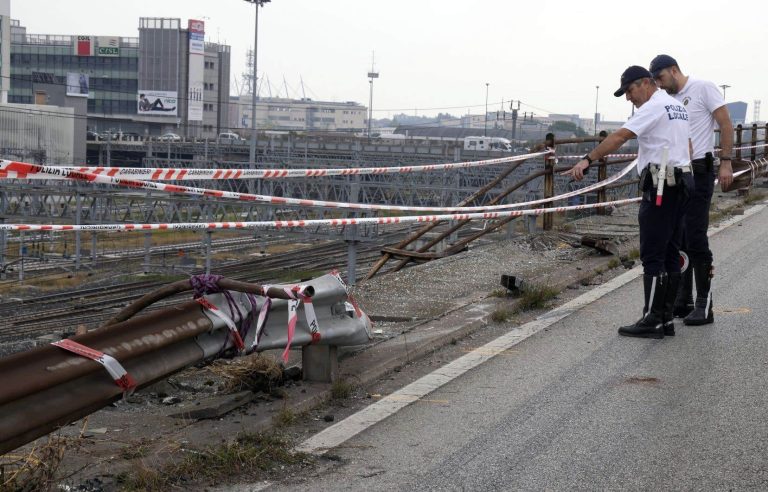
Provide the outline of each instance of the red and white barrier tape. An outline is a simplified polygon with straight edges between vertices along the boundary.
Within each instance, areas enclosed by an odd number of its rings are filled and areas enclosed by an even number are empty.
[[[424,223],[455,220],[470,220],[481,219],[486,220],[507,217],[516,217],[530,215],[541,215],[545,213],[557,213],[610,206],[620,206],[639,201],[640,197],[608,202],[568,206],[483,213],[462,213],[438,215],[391,217],[373,217],[303,220],[238,222],[178,223],[132,224],[67,225],[11,224],[0,224],[0,230],[13,231],[134,231],[143,230],[216,230],[220,229],[295,228],[325,226],[340,226],[370,224],[380,224]]]
[[[330,273],[341,285],[344,289],[347,295],[348,300],[354,309],[355,313],[358,318],[362,317],[364,313],[359,307],[359,305],[353,295],[350,288],[347,284],[342,278],[340,272],[334,268]]]
[[[367,204],[289,198],[224,191],[137,180],[132,180],[103,176],[75,171],[60,167],[44,166],[18,162],[0,161],[0,166],[5,165],[7,170],[27,175],[37,173],[56,175],[70,179],[141,189],[161,191],[179,194],[197,196],[207,196],[230,199],[241,201],[266,203],[276,205],[289,205],[313,208],[335,208],[363,210],[409,211],[414,212],[437,211],[441,212],[458,211],[475,211],[502,210],[522,207],[559,200],[591,191],[605,186],[615,181],[626,174],[633,166],[629,165],[618,175],[578,190],[554,197],[525,202],[499,205],[468,207],[425,207]]]
[[[343,168],[317,169],[206,169],[184,168],[140,168],[53,166],[59,169],[122,179],[153,181],[217,180],[236,179],[265,179],[334,176],[396,174],[450,170],[496,165],[522,161],[545,155],[546,151],[521,155],[476,161],[410,166],[387,167]],[[0,179],[28,179],[32,180],[49,179],[67,179],[63,174],[54,175],[38,172],[25,172],[8,165],[10,161],[1,161],[0,166]]]
[[[92,360],[102,365],[107,371],[115,382],[123,391],[124,396],[129,395],[133,392],[137,385],[135,381],[119,362],[113,357],[95,349],[91,348],[69,339],[64,339],[56,342],[52,342],[53,345],[75,354]]]
[[[733,147],[732,151],[737,151],[768,147],[768,144],[757,144],[757,145]],[[604,158],[633,158],[637,157],[637,154],[610,154]],[[561,156],[559,155],[555,158],[567,160],[582,159],[584,155],[569,155]],[[721,149],[715,149],[716,154],[721,152]]]
[[[603,157],[607,159],[610,158],[620,159],[629,158],[633,158],[638,157],[636,153],[632,154],[611,154]],[[571,155],[559,156],[561,155],[555,156],[559,159],[569,160],[573,160],[577,159],[580,160],[584,157],[583,153],[582,155]]]
[[[234,341],[236,347],[239,353],[242,353],[245,347],[244,343],[237,327],[234,321],[216,306],[205,298],[204,297],[200,297],[194,300],[197,302],[206,310],[223,321],[229,329]]]
[[[287,303],[288,311],[287,340],[286,346],[282,355],[283,360],[287,363],[290,349],[295,333],[295,329],[298,318],[298,306],[303,302],[306,321],[310,331],[313,343],[319,342],[321,337],[319,330],[319,325],[312,301],[312,297],[306,294],[307,286],[303,285],[293,285],[295,286],[282,288],[283,290],[290,298]],[[262,291],[267,292],[271,286],[265,284]],[[255,342],[251,349],[257,348]]]
[[[267,290],[266,287],[263,291],[264,301],[258,315],[256,330],[253,341],[249,349],[249,352],[253,352],[257,349],[260,338],[262,332],[267,319],[272,302],[270,298],[266,295]]]

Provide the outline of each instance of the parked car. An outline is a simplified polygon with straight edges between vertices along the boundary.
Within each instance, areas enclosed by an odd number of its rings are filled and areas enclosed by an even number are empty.
[[[175,142],[179,142],[183,139],[178,135],[173,133],[165,133],[158,138],[159,141]]]
[[[244,141],[238,134],[230,132],[219,133],[217,140],[218,143],[223,144],[239,143]]]

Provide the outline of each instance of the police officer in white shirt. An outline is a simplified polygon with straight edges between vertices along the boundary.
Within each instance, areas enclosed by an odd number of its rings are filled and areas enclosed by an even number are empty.
[[[667,55],[657,55],[650,64],[650,70],[659,87],[663,89],[684,105],[689,114],[691,129],[692,163],[695,185],[686,215],[682,248],[689,258],[691,266],[683,274],[674,307],[674,316],[683,317],[685,325],[701,325],[713,322],[711,283],[713,271],[713,256],[708,244],[707,231],[709,223],[709,210],[714,188],[714,134],[715,124],[719,125],[721,150],[719,172],[719,180],[723,189],[727,189],[733,179],[731,156],[733,140],[733,126],[723,97],[714,83],[685,76],[681,71],[675,59]],[[692,294],[692,278],[695,273],[697,300],[694,304]]]
[[[688,195],[694,185],[690,166],[688,113],[683,105],[657,87],[650,72],[641,66],[631,66],[621,75],[621,86],[614,94],[617,98],[623,95],[638,108],[633,117],[620,129],[609,135],[593,150],[588,153],[570,170],[562,173],[580,181],[591,163],[615,151],[632,138],[637,138],[639,145],[637,170],[640,175],[642,199],[638,216],[640,231],[640,253],[644,271],[643,279],[645,304],[642,318],[633,324],[619,328],[619,335],[658,339],[674,335],[672,308],[680,279],[679,247],[682,236],[683,218],[688,201]]]

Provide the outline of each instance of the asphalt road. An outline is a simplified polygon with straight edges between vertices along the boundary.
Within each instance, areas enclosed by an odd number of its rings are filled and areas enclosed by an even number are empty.
[[[334,458],[318,476],[288,484],[273,484],[269,490],[500,490],[629,489],[719,490],[768,489],[768,333],[765,328],[768,312],[764,280],[768,275],[768,208],[710,238],[716,261],[715,296],[715,324],[701,327],[677,326],[678,336],[661,340],[630,339],[617,336],[616,327],[636,320],[641,311],[641,281],[636,279],[447,384],[327,453]]]

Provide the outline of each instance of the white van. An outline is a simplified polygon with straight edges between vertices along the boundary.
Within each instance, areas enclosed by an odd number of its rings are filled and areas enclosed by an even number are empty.
[[[464,142],[464,150],[491,151],[495,151],[512,152],[511,141],[507,139],[499,137],[478,137],[465,137]]]
[[[219,133],[217,140],[217,143],[224,144],[240,143],[244,141],[238,134],[230,132]]]

